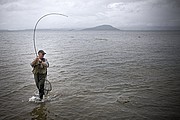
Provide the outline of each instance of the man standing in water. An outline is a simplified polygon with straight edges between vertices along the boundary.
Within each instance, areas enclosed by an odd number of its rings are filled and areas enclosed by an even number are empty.
[[[44,91],[44,85],[47,74],[47,68],[49,67],[49,63],[48,63],[47,59],[44,58],[45,53],[46,54],[43,50],[39,50],[37,58],[31,63],[32,68],[33,66],[33,71],[31,72],[33,72],[36,85],[39,91],[39,97],[41,101],[43,99]]]

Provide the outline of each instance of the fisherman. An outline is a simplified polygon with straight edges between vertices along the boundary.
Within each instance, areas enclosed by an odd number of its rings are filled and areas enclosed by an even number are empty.
[[[31,72],[33,72],[36,85],[39,91],[39,95],[40,101],[43,99],[44,91],[44,86],[45,80],[47,76],[47,68],[49,67],[49,63],[48,63],[47,59],[44,58],[45,53],[46,54],[43,50],[39,50],[38,53],[37,59],[36,57],[35,59],[31,64],[32,68],[33,66],[33,71]]]

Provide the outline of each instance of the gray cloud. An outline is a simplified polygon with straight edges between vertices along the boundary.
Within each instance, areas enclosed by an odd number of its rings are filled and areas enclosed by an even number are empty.
[[[88,1],[90,0],[65,0],[67,1],[61,0],[33,0],[29,1],[21,0],[0,0],[0,29],[29,29],[33,28],[35,23],[39,17],[47,13],[53,12],[57,12],[66,14],[70,17],[66,18],[56,16],[48,17],[42,20],[38,27],[39,28],[81,28],[94,26],[102,24],[110,24],[116,27],[123,28],[130,28],[156,26],[180,26],[180,1],[176,0],[137,0],[139,1],[133,0],[103,0],[99,1],[95,0]]]

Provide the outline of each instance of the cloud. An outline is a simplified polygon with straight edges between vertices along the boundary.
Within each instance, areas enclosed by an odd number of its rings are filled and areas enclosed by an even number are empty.
[[[48,17],[42,20],[38,26],[38,28],[64,28],[62,27],[71,28],[82,28],[94,26],[102,24],[110,24],[116,27],[122,28],[125,27],[136,27],[145,26],[143,27],[152,26],[180,26],[180,5],[178,0],[137,0],[139,1],[133,0],[103,0],[99,1],[95,0],[65,0],[67,1],[61,0],[33,0],[29,1],[21,0],[0,0],[0,29],[29,29],[33,28],[35,23],[39,17],[45,14],[52,12],[57,12],[67,14],[69,18],[58,17],[56,16]]]
[[[178,13],[179,9],[178,5],[175,4],[178,2],[173,2],[166,0],[146,0],[148,1],[129,2],[122,2],[112,3],[107,6],[109,9],[110,10],[105,13],[110,15],[108,16],[115,17],[116,17],[116,21],[118,19],[124,21],[122,24],[130,26],[179,26],[178,19],[179,21],[180,17],[178,16],[179,12]],[[176,21],[172,22],[171,19],[173,19],[178,20]],[[176,11],[176,14],[175,12]]]

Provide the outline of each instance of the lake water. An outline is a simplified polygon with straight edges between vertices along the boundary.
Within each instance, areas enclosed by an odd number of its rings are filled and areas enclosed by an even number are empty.
[[[36,88],[30,63],[35,57],[32,38],[33,31],[20,31],[18,32],[0,32],[0,115],[0,119],[11,119],[15,120],[34,119],[53,119],[57,120],[64,119],[73,119],[80,120],[89,119],[106,120],[115,119],[128,120],[135,119],[139,120],[143,119],[152,120],[170,119],[175,120],[180,118],[179,109],[180,111],[180,31],[148,32],[123,31],[117,32],[107,32],[103,31],[99,32],[75,31],[64,32],[56,31],[37,31],[37,49],[43,49],[47,53],[46,57],[50,64],[48,71],[48,78],[52,85],[53,89],[49,94],[50,100],[43,103],[37,103],[29,102],[28,99],[34,95]]]

